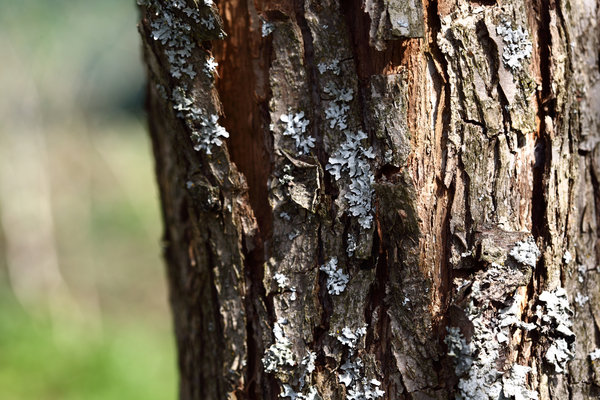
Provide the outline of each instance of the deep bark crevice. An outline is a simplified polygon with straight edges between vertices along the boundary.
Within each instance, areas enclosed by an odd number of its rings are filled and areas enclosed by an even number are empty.
[[[551,179],[549,167],[551,163],[551,153],[550,148],[551,140],[548,135],[548,128],[546,122],[546,116],[553,118],[554,114],[551,83],[552,79],[551,70],[552,60],[550,52],[552,39],[550,29],[550,7],[554,0],[537,0],[533,6],[540,18],[537,27],[539,67],[539,72],[541,80],[541,90],[536,93],[538,128],[535,136],[536,140],[534,152],[535,160],[533,167],[532,217],[532,234],[538,242],[549,243],[549,232],[547,228],[547,201],[546,197],[547,181]],[[544,287],[544,282],[547,271],[542,257],[538,262],[534,272],[538,290]]]
[[[267,312],[272,322],[274,318],[263,282],[263,269],[268,250],[265,246],[269,243],[273,227],[272,210],[269,204],[267,181],[272,172],[272,145],[269,135],[269,119],[268,104],[271,93],[267,85],[271,56],[271,41],[262,39],[254,5],[244,0],[235,0],[221,5],[229,17],[224,20],[228,37],[215,45],[214,53],[219,63],[219,73],[215,83],[222,103],[224,117],[222,124],[231,135],[227,142],[231,160],[246,179],[249,201],[259,229],[252,238],[242,238],[244,259],[245,297],[247,362],[245,387],[237,391],[242,398],[253,399],[266,398],[278,392],[277,385],[273,377],[264,373],[261,359],[264,351],[263,334],[261,327],[261,313],[258,309],[261,302],[267,307]],[[248,241],[252,244],[250,249],[244,244]]]
[[[433,111],[436,124],[435,132],[441,151],[441,159],[440,163],[442,174],[446,172],[448,153],[448,138],[447,133],[450,129],[451,111],[450,86],[448,74],[448,63],[437,43],[437,38],[441,30],[441,20],[438,8],[438,0],[427,0],[425,4],[425,13],[428,44],[427,55],[433,61],[434,69],[437,74],[439,87],[437,91],[438,101]],[[441,307],[439,316],[434,319],[434,330],[440,339],[444,337],[448,319],[447,311],[451,301],[451,292],[454,275],[450,260],[451,227],[452,211],[456,187],[456,177],[454,177],[447,188],[440,179],[436,179],[438,198],[446,197],[445,212],[443,217],[442,240],[443,246],[440,260],[441,264],[440,270],[438,294]]]
[[[319,91],[320,88],[317,67],[315,59],[315,51],[313,43],[313,37],[305,15],[305,0],[294,0],[294,6],[296,21],[300,29],[303,41],[304,55],[304,64],[307,76],[307,81],[313,110],[319,110],[322,108],[321,103],[321,99]],[[319,145],[316,147],[318,159],[322,166],[327,165],[327,156],[323,149],[323,138],[319,130],[322,123],[319,111],[312,114],[312,120],[310,125],[313,135]]]
[[[251,15],[245,0],[236,0],[223,5],[231,17],[225,20],[225,29],[228,33],[226,39],[215,44],[214,52],[219,64],[219,76],[215,83],[221,100],[224,116],[222,124],[230,134],[228,145],[231,159],[246,179],[251,206],[259,226],[263,243],[267,241],[272,231],[272,212],[268,202],[267,180],[271,173],[271,159],[272,149],[267,139],[269,123],[268,113],[263,112],[269,99],[264,95],[269,91],[264,87],[257,87],[257,82],[267,82],[270,59],[270,46],[262,40],[260,32],[252,27]]]

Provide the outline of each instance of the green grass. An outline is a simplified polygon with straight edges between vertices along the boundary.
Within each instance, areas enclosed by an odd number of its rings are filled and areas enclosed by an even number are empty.
[[[0,309],[0,395],[3,399],[61,399],[65,400],[76,399],[126,399],[133,400],[172,399],[176,398],[173,340],[169,327],[158,327],[138,319],[124,322],[105,318],[101,335],[86,332],[86,327],[74,320],[64,319],[54,324],[47,318],[34,318],[27,314],[13,301],[3,300]]]

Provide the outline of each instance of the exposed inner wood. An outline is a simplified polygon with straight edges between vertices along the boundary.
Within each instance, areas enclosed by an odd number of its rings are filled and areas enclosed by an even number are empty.
[[[260,227],[262,238],[268,238],[272,227],[272,215],[267,198],[267,180],[271,172],[271,159],[268,129],[269,122],[267,113],[269,90],[267,85],[269,54],[268,42],[261,40],[260,22],[252,1],[234,0],[221,4],[227,36],[224,40],[215,42],[214,53],[219,64],[216,85],[223,108],[224,116],[223,123],[230,135],[228,146],[232,160],[244,175],[248,184],[251,204]]]

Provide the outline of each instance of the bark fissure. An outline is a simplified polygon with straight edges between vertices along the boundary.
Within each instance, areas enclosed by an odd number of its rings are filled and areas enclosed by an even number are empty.
[[[308,78],[308,85],[310,88],[310,97],[313,109],[318,110],[322,109],[321,102],[321,96],[319,92],[320,84],[319,86],[318,72],[315,57],[315,52],[313,44],[313,38],[305,16],[305,8],[309,4],[304,0],[294,0],[295,12],[295,17],[301,32],[303,41],[305,66]],[[322,123],[320,113],[315,112],[313,115],[313,120],[311,125],[311,129],[315,138],[322,145],[317,148],[322,149],[323,137],[319,130]],[[318,151],[318,157],[322,166],[327,164],[326,160],[327,158],[323,151]]]

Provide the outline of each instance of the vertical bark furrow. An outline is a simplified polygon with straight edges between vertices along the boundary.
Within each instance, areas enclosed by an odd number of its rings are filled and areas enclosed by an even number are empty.
[[[250,205],[259,225],[259,232],[253,237],[244,238],[244,276],[246,283],[245,307],[248,355],[245,387],[239,389],[244,392],[237,395],[252,398],[269,398],[276,395],[277,390],[273,390],[274,383],[263,372],[262,356],[267,346],[264,339],[271,337],[270,329],[265,322],[274,318],[268,311],[269,303],[263,283],[265,257],[272,237],[273,215],[268,196],[268,180],[271,175],[272,149],[269,128],[271,122],[268,110],[270,91],[268,82],[271,52],[270,40],[263,40],[261,19],[253,1],[236,1],[222,4],[220,12],[225,16],[224,29],[228,34],[225,40],[216,43],[214,52],[219,63],[219,78],[216,83],[225,116],[223,124],[230,134],[228,142],[232,161],[240,170],[247,182]]]

